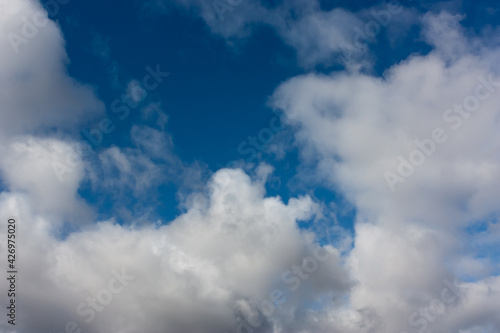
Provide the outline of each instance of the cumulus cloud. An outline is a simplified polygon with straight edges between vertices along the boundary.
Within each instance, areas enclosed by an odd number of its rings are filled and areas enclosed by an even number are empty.
[[[474,309],[478,307],[488,308],[498,302],[497,277],[486,278],[490,264],[476,257],[475,250],[466,246],[470,238],[463,229],[488,217],[498,217],[498,190],[500,161],[495,153],[500,142],[497,129],[499,115],[497,106],[500,101],[500,84],[498,66],[490,60],[500,55],[497,47],[484,47],[484,43],[461,28],[459,16],[442,13],[437,15],[429,14],[423,18],[425,40],[435,48],[430,54],[423,56],[415,55],[387,70],[382,78],[359,74],[337,73],[328,76],[312,74],[294,78],[281,85],[274,94],[272,104],[282,110],[290,123],[297,127],[296,140],[301,148],[304,161],[314,164],[319,180],[328,179],[331,187],[342,192],[358,209],[354,250],[349,255],[348,263],[352,275],[359,283],[350,296],[351,311],[340,312],[335,307],[322,319],[329,323],[319,327],[335,327],[344,332],[335,320],[345,315],[353,332],[400,332],[432,327],[430,331],[470,330],[475,326],[499,330],[500,324],[496,317]],[[412,317],[412,313],[438,296],[445,279],[451,279],[454,274],[462,278],[485,277],[477,282],[461,285],[468,296],[460,298],[461,308],[447,307],[450,314],[439,318],[423,319],[421,314]]]
[[[47,136],[52,127],[68,130],[103,111],[91,88],[77,82],[65,73],[66,56],[61,31],[38,4],[32,1],[0,2],[0,105],[1,170],[0,219],[16,216],[22,262],[17,333],[77,331],[100,332],[243,332],[309,332],[396,333],[417,331],[478,333],[500,331],[498,258],[484,259],[498,241],[498,191],[500,172],[498,127],[500,94],[499,50],[460,27],[462,17],[445,13],[427,15],[422,19],[423,37],[434,49],[428,55],[414,55],[391,67],[381,78],[353,72],[302,75],[284,82],[270,100],[292,126],[305,168],[315,166],[310,174],[325,186],[341,192],[357,212],[354,237],[334,223],[305,230],[298,227],[298,221],[336,220],[308,195],[286,201],[265,194],[266,181],[274,169],[262,163],[251,177],[240,169],[221,169],[200,186],[203,169],[183,163],[175,154],[171,137],[163,131],[167,119],[159,104],[150,104],[141,111],[146,119],[157,113],[157,128],[133,125],[130,147],[109,146],[93,154],[75,154],[83,148],[68,138]],[[256,24],[269,24],[297,53],[304,66],[326,63],[343,50],[340,45],[352,41],[365,13],[354,14],[340,9],[322,11],[317,1],[285,1],[276,6],[234,1],[222,20],[212,3],[187,0],[176,2],[200,14],[212,31],[231,41],[249,35]],[[157,186],[171,181],[188,192],[179,194],[184,211],[171,222],[151,220],[141,225],[131,213],[128,219],[97,219],[95,210],[79,196],[83,183],[90,182],[93,191],[102,193],[125,207],[149,198]],[[28,42],[13,43],[13,33],[22,34],[26,20],[35,18],[46,22]],[[125,92],[132,103],[144,100],[144,89],[132,79]],[[336,243],[322,232],[335,233],[342,238]],[[11,327],[1,320],[0,333],[11,332]],[[480,223],[483,228],[469,234],[463,231]],[[81,228],[66,230],[67,222],[77,222]],[[8,248],[1,242],[0,256],[5,259]],[[0,293],[5,296],[7,286],[2,284]],[[454,282],[455,275],[468,281]]]
[[[63,240],[51,236],[51,224],[45,215],[29,206],[24,195],[3,192],[0,203],[2,214],[18,215],[23,248],[23,272],[20,283],[25,287],[19,301],[25,304],[20,320],[24,325],[17,332],[46,331],[61,331],[68,322],[75,321],[85,331],[160,332],[189,331],[220,332],[237,329],[236,313],[242,317],[256,311],[258,302],[269,299],[273,289],[282,289],[287,299],[282,308],[276,309],[286,319],[289,313],[301,308],[303,299],[313,299],[325,292],[342,294],[350,288],[349,277],[342,267],[340,253],[330,246],[320,256],[326,259],[293,293],[289,287],[295,287],[299,280],[293,280],[291,271],[286,284],[281,275],[295,265],[302,265],[303,259],[314,254],[314,238],[300,231],[295,222],[310,218],[317,210],[317,205],[308,197],[293,199],[286,204],[276,197],[265,197],[263,183],[254,181],[239,169],[222,169],[213,176],[205,193],[208,201],[195,201],[188,211],[167,225],[153,225],[137,228],[118,225],[112,221],[103,221]],[[125,275],[130,277],[122,292],[114,294],[114,300],[92,315],[91,306],[80,306],[90,297],[102,298],[110,280],[123,270]],[[261,323],[261,332],[283,323],[266,320]],[[4,256],[7,250],[3,246],[1,251]],[[56,319],[53,315],[60,310]]]

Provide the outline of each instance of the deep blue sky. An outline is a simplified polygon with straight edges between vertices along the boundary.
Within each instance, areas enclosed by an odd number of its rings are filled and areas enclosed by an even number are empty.
[[[277,86],[288,78],[311,71],[327,73],[342,69],[341,65],[319,66],[313,69],[300,66],[294,49],[284,43],[272,28],[263,25],[255,27],[253,34],[233,47],[228,45],[222,37],[212,34],[203,19],[168,4],[164,10],[151,9],[142,2],[125,0],[118,5],[92,0],[88,1],[72,1],[61,7],[56,19],[61,25],[70,62],[68,69],[71,76],[94,86],[100,99],[105,102],[108,115],[118,129],[105,137],[102,145],[97,150],[116,145],[121,147],[130,145],[130,130],[133,125],[143,123],[136,110],[122,122],[110,109],[111,102],[122,94],[131,79],[140,79],[146,74],[145,67],[160,64],[161,69],[170,73],[168,78],[148,96],[148,101],[160,102],[162,109],[169,117],[165,130],[172,136],[176,154],[187,163],[198,161],[212,171],[245,159],[238,151],[238,145],[250,135],[257,135],[261,129],[268,127],[271,119],[276,116],[265,104]],[[299,163],[298,152],[291,148],[283,160],[276,160],[273,155],[264,154],[259,158],[276,167],[275,178],[268,186],[269,194],[282,196],[286,200],[291,196],[313,191],[323,201],[339,202],[339,195],[315,186],[312,191],[293,182]],[[385,69],[414,53],[427,53],[431,48],[420,40],[420,26],[414,25],[396,47],[391,47],[384,30],[377,38],[377,42],[370,44],[370,51],[376,59],[372,75],[382,75]],[[476,2],[464,1],[462,7],[455,9],[468,12],[464,24],[478,30],[486,24],[498,21],[498,13],[487,13],[485,9],[496,4],[492,1],[479,1],[483,4],[479,7]],[[159,212],[161,219],[170,220],[180,212],[175,197],[177,187],[165,184],[154,199],[161,203]],[[322,1],[322,7],[325,11],[340,5],[354,12],[378,2],[373,0],[359,1]],[[404,1],[419,11],[446,6],[427,1]],[[110,199],[94,197],[89,194],[87,199],[102,203],[102,216],[110,216]],[[279,139],[292,140],[286,129]],[[88,124],[89,129],[96,127],[101,117]],[[103,49],[95,46],[98,40],[105,41]],[[105,56],[96,55],[95,49],[103,51]],[[350,224],[353,214],[349,214],[346,223]],[[267,1],[271,8],[277,1]]]

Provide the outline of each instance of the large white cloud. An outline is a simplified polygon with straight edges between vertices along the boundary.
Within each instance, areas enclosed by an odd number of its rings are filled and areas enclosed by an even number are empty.
[[[267,331],[273,325],[282,325],[280,318],[286,323],[287,313],[301,308],[305,299],[312,300],[325,292],[341,295],[349,289],[350,284],[348,276],[341,266],[340,252],[329,246],[329,252],[319,252],[321,258],[327,256],[326,261],[318,262],[312,273],[297,286],[297,281],[282,282],[282,274],[296,265],[301,266],[305,257],[314,257],[314,238],[300,231],[296,221],[310,218],[319,208],[309,197],[292,199],[286,205],[277,197],[265,197],[262,180],[253,181],[239,169],[222,169],[214,175],[205,193],[197,193],[208,200],[195,200],[188,211],[167,225],[152,225],[139,228],[132,228],[105,221],[69,236],[64,240],[51,236],[53,226],[42,213],[30,207],[25,196],[14,193],[3,193],[0,202],[2,218],[7,215],[18,216],[19,236],[18,246],[22,251],[19,303],[23,305],[19,312],[19,332],[46,331],[63,331],[67,322],[75,321],[84,331],[161,332],[221,332],[238,329],[236,318],[244,318],[257,310],[251,300],[264,301],[270,299],[273,288],[288,292],[286,302],[274,311],[276,315],[260,324],[256,330]],[[106,289],[118,289],[120,283],[108,284],[115,275],[123,271],[131,277],[122,291],[115,293],[113,301],[100,312],[85,304],[88,296],[102,299]],[[2,245],[1,255],[6,255],[6,248]],[[295,292],[290,290],[291,286],[297,287]],[[2,284],[2,293],[7,292]],[[0,237],[6,236],[3,230]]]
[[[311,173],[345,195],[358,210],[354,248],[345,258],[341,255],[349,246],[323,246],[324,261],[318,260],[317,235],[298,228],[297,222],[322,215],[320,205],[307,196],[283,201],[278,197],[266,197],[265,182],[272,168],[263,164],[252,177],[237,169],[221,169],[207,183],[183,198],[184,212],[168,224],[149,222],[146,226],[131,218],[121,225],[112,219],[93,224],[95,212],[78,195],[82,181],[90,180],[95,190],[111,195],[132,193],[136,199],[167,179],[178,177],[182,187],[192,178],[199,181],[201,170],[185,166],[174,154],[169,135],[148,127],[134,126],[131,132],[133,148],[111,147],[91,156],[75,155],[82,147],[70,140],[33,136],[53,127],[68,129],[103,109],[91,89],[66,76],[64,42],[56,24],[50,20],[15,51],[7,35],[22,32],[25,18],[47,17],[37,2],[0,2],[0,64],[1,178],[6,190],[0,194],[0,219],[18,218],[20,285],[17,333],[38,331],[181,332],[244,332],[243,325],[254,324],[253,332],[448,332],[497,332],[500,326],[495,310],[499,308],[498,262],[493,258],[479,258],[476,249],[489,250],[498,240],[498,190],[500,172],[498,127],[500,94],[498,50],[463,32],[457,15],[428,15],[423,19],[424,37],[435,49],[426,56],[413,56],[388,70],[382,78],[352,73],[301,76],[287,81],[274,94],[272,102],[296,128],[296,139],[304,159],[318,167]],[[230,39],[247,35],[256,21],[272,25],[289,45],[295,46],[304,65],[328,62],[332,55],[341,52],[340,43],[353,41],[355,31],[344,22],[360,23],[355,15],[341,10],[321,12],[317,1],[287,1],[273,9],[245,1],[221,22],[211,2],[181,1],[199,10],[212,31]],[[258,308],[265,313],[278,288],[287,296],[269,317],[258,316]],[[400,157],[412,161],[422,155],[425,161],[403,176]],[[487,229],[471,236],[462,232],[464,228],[483,219]],[[472,280],[451,287],[454,275]],[[80,230],[66,230],[66,222],[80,222]],[[13,328],[1,320],[0,333],[11,332]],[[7,247],[1,242],[0,256],[6,259]],[[2,284],[0,294],[6,295],[6,286]],[[434,142],[445,134],[446,142]],[[2,297],[0,307],[7,305]]]
[[[466,36],[459,23],[460,17],[442,13],[423,17],[424,37],[435,49],[425,57],[416,55],[390,68],[382,78],[359,74],[335,73],[331,75],[308,75],[291,79],[279,87],[272,99],[273,106],[283,110],[289,122],[297,127],[296,139],[302,150],[304,159],[315,163],[319,179],[328,179],[331,186],[345,194],[358,210],[355,244],[348,261],[352,275],[359,283],[350,296],[351,310],[343,312],[334,307],[323,318],[322,330],[334,327],[344,332],[338,321],[348,322],[353,332],[395,332],[425,330],[435,332],[469,330],[476,326],[496,330],[500,329],[499,319],[486,309],[498,305],[498,277],[489,277],[491,262],[476,257],[475,249],[466,245],[474,237],[463,233],[463,228],[487,218],[498,216],[500,169],[498,127],[500,95],[500,79],[496,60],[500,54],[499,49],[485,46],[482,40]],[[465,296],[446,309],[447,315],[429,319],[413,313],[439,296],[445,279],[452,280],[453,273],[465,277],[473,276],[480,281],[462,285]]]
[[[90,86],[81,84],[67,75],[66,68],[68,63],[63,36],[57,24],[48,17],[48,12],[36,1],[23,0],[19,1],[0,1],[0,151],[2,155],[0,167],[3,182],[7,188],[14,191],[27,193],[30,201],[34,207],[54,216],[60,222],[91,220],[92,210],[79,198],[77,191],[85,175],[84,166],[81,157],[87,153],[82,150],[82,145],[62,138],[47,138],[48,133],[56,128],[59,132],[75,130],[77,125],[102,113],[104,109],[102,102],[98,100]],[[54,2],[48,5],[53,14],[57,14],[56,9]]]

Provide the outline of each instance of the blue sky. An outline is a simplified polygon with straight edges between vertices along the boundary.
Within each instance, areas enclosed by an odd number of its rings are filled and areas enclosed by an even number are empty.
[[[297,64],[295,51],[284,43],[273,30],[265,26],[259,27],[254,35],[239,42],[237,47],[228,46],[224,40],[210,33],[203,21],[169,4],[161,16],[146,4],[131,1],[129,5],[118,8],[89,2],[82,6],[70,3],[62,8],[55,19],[59,21],[67,43],[67,51],[71,62],[67,71],[73,76],[96,87],[98,96],[106,105],[106,113],[116,125],[116,130],[105,136],[100,149],[112,146],[126,146],[130,144],[129,131],[134,124],[143,123],[137,112],[133,112],[123,122],[110,110],[112,101],[121,96],[126,88],[126,81],[147,74],[145,67],[156,63],[171,76],[148,96],[148,101],[159,103],[168,115],[167,130],[174,141],[176,154],[184,161],[203,163],[209,172],[244,161],[251,161],[254,165],[264,160],[281,168],[279,183],[269,187],[270,192],[285,198],[302,193],[312,193],[318,188],[298,188],[290,182],[296,171],[299,162],[293,146],[285,157],[276,158],[273,154],[259,151],[259,156],[255,160],[248,150],[252,147],[250,143],[242,147],[243,155],[237,148],[250,136],[257,137],[262,128],[269,128],[271,120],[281,115],[267,106],[268,98],[283,80],[308,72]],[[179,213],[178,204],[173,198],[176,187],[162,188],[159,194],[161,199],[160,218],[169,221]],[[284,136],[283,140],[291,140],[289,127],[277,122],[284,129],[278,133]],[[335,199],[336,195],[318,189],[318,193],[327,201]],[[342,68],[337,64],[317,70],[326,73]],[[87,131],[98,126],[99,118],[89,123]],[[103,206],[103,214],[115,214],[105,210],[109,207]],[[109,17],[114,15],[117,19],[110,22]],[[278,139],[272,136],[270,144]],[[89,141],[83,134],[80,139]],[[267,146],[259,140],[258,145]],[[101,8],[96,14],[95,8]]]
[[[122,95],[128,80],[146,75],[145,67],[157,64],[171,75],[160,87],[152,92],[148,100],[159,103],[168,116],[167,130],[174,141],[176,154],[183,160],[190,162],[199,161],[212,171],[231,165],[236,161],[250,157],[249,152],[243,155],[238,152],[238,146],[250,136],[257,136],[261,129],[269,127],[269,122],[276,116],[266,102],[278,85],[288,78],[313,71],[326,74],[343,69],[332,57],[330,65],[318,64],[312,68],[305,68],[299,64],[295,50],[284,43],[274,30],[263,24],[257,26],[249,37],[234,41],[236,46],[228,45],[224,39],[211,33],[202,19],[170,3],[165,3],[160,9],[147,2],[130,1],[124,6],[103,5],[99,2],[88,1],[84,4],[71,2],[61,7],[54,19],[59,22],[67,44],[67,50],[70,61],[68,72],[74,77],[95,87],[97,95],[106,105],[106,113],[117,125],[116,131],[106,136],[100,149],[112,146],[126,146],[130,143],[128,134],[132,125],[142,122],[134,111],[125,121],[120,121],[110,110],[111,101]],[[385,30],[368,46],[375,65],[369,71],[380,76],[387,68],[413,54],[426,54],[432,49],[419,38],[421,28],[416,23],[408,28],[407,34],[398,40],[396,45],[390,45]],[[455,3],[407,2],[408,7],[423,11],[431,9],[449,8],[468,13],[462,24],[478,31],[498,21],[498,14],[487,11],[495,5],[489,1]],[[285,157],[279,160],[271,154],[262,154],[258,159],[284,169],[277,172],[280,176],[280,186],[268,189],[285,198],[306,191],[316,191],[317,184],[312,188],[295,188],[290,182],[296,171],[299,162],[292,146]],[[169,220],[179,213],[171,193],[176,188],[170,188],[160,193],[163,199],[161,218]],[[339,6],[355,11],[360,11],[381,1],[357,1],[353,2],[323,1],[320,5],[326,10]],[[334,200],[336,194],[324,194],[323,200]],[[88,123],[88,129],[94,128],[100,119]],[[237,7],[234,12],[225,13],[228,17],[240,14]],[[273,2],[261,1],[264,6],[278,6]]]
[[[499,332],[500,257],[498,252],[499,228],[500,144],[500,63],[500,7],[494,1],[262,0],[157,0],[109,2],[64,0],[20,0],[16,3],[0,0],[0,218],[14,217],[19,223],[20,287],[18,325],[0,320],[0,333],[75,332],[321,332],[375,333],[444,332],[477,333]],[[2,230],[1,256],[7,256]]]

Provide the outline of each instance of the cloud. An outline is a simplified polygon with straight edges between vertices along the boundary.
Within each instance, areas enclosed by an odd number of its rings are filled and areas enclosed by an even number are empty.
[[[280,34],[284,39],[286,43],[294,47],[297,51],[298,58],[304,66],[311,67],[319,63],[327,63],[340,62],[346,51],[342,46],[345,44],[351,44],[355,37],[355,32],[354,27],[358,26],[362,26],[362,21],[353,14],[341,9],[335,9],[328,12],[318,11],[303,16],[295,22],[281,22],[277,24],[277,28]]]
[[[142,118],[146,120],[150,120],[152,118],[156,118],[156,125],[163,131],[168,121],[168,117],[162,109],[161,104],[162,103],[151,103],[142,108],[141,110],[141,114]],[[156,117],[153,116],[156,115]]]
[[[108,191],[120,193],[123,190],[131,190],[134,195],[138,196],[155,186],[164,178],[158,165],[151,160],[147,155],[142,154],[139,150],[129,149],[120,149],[116,147],[106,148],[100,155],[99,153],[100,168],[94,165],[92,171],[97,173],[91,175],[95,189],[104,188]]]
[[[284,110],[291,123],[299,126],[298,139],[306,145],[326,157],[317,161],[322,174],[328,177],[333,184],[338,184],[357,205],[367,212],[389,212],[392,217],[421,218],[439,221],[443,211],[457,223],[464,223],[473,218],[479,218],[490,209],[495,209],[493,204],[484,207],[492,190],[488,184],[495,181],[497,159],[476,148],[487,141],[487,146],[493,146],[497,136],[495,129],[496,104],[500,96],[495,85],[496,77],[488,63],[472,55],[465,54],[457,61],[449,64],[439,56],[436,51],[426,56],[415,56],[400,64],[394,66],[381,78],[357,74],[338,73],[331,76],[307,75],[289,80],[276,91],[273,99],[275,107]],[[445,143],[437,144],[436,153],[428,157],[415,173],[395,186],[398,195],[391,194],[385,174],[387,170],[397,172],[400,155],[408,160],[410,153],[419,147],[416,141],[423,142],[431,137],[435,128],[442,128],[449,139]],[[489,96],[480,102],[475,111],[467,111],[463,105],[462,117],[456,105],[473,102],[478,99],[473,96],[478,88],[480,92]],[[458,204],[469,202],[468,210],[463,211]],[[429,195],[415,195],[415,191],[424,192]],[[494,89],[491,93],[487,91],[487,87]],[[483,84],[489,80],[493,81],[489,84]]]
[[[345,44],[352,44],[356,36],[355,26],[363,28],[364,24],[362,17],[359,13],[353,13],[341,8],[336,8],[326,11],[322,10],[319,1],[290,0],[281,2],[274,6],[268,6],[252,1],[219,1],[177,0],[175,4],[202,18],[210,29],[211,32],[224,38],[232,45],[238,45],[241,39],[249,38],[257,26],[266,25],[272,27],[285,43],[293,47],[297,52],[297,56],[301,65],[307,68],[313,67],[317,64],[329,64],[342,62],[346,52]],[[156,4],[147,6],[165,10],[165,3]],[[366,54],[362,55],[351,55],[359,61],[365,58]]]
[[[52,127],[69,131],[81,122],[96,117],[104,108],[91,89],[66,75],[67,58],[60,29],[49,20],[28,38],[22,34],[31,20],[43,20],[47,15],[39,5],[29,1],[2,2],[0,18],[0,73],[0,139],[0,167],[3,190],[0,194],[0,219],[17,218],[21,262],[18,333],[67,330],[126,332],[227,332],[253,326],[254,332],[309,332],[396,333],[428,330],[432,332],[493,332],[500,331],[498,258],[484,259],[498,241],[498,209],[500,174],[498,122],[500,94],[499,50],[460,26],[461,16],[444,13],[423,16],[423,37],[434,50],[426,55],[414,55],[387,70],[382,78],[351,71],[298,76],[282,83],[270,100],[293,128],[307,177],[344,195],[357,212],[354,236],[336,224],[326,223],[336,218],[321,204],[306,195],[284,200],[266,194],[266,182],[274,168],[263,163],[250,176],[238,168],[218,170],[204,183],[205,168],[196,163],[189,165],[176,156],[171,137],[163,131],[167,119],[159,104],[149,104],[141,110],[146,121],[156,112],[158,128],[132,125],[129,147],[110,146],[94,153],[76,154],[83,147],[65,136],[48,136]],[[231,42],[249,35],[256,24],[269,24],[296,52],[304,67],[330,62],[342,52],[340,45],[356,38],[355,24],[362,27],[367,12],[353,14],[341,9],[322,11],[317,1],[285,1],[275,6],[233,1],[223,20],[210,2],[187,0],[176,2],[199,13],[212,31]],[[177,185],[182,213],[170,222],[137,216],[134,205],[154,206],[157,188],[169,182]],[[117,219],[96,219],[97,209],[81,198],[82,184],[89,184],[95,196],[101,195],[114,202]],[[143,86],[132,79],[125,90],[132,103],[145,99]],[[10,32],[21,34],[27,43],[13,44]],[[310,231],[297,227],[300,221],[314,222]],[[11,327],[1,321],[0,332],[11,332]],[[8,248],[1,243],[0,256],[6,258]],[[7,287],[2,283],[0,293],[5,296]],[[454,284],[454,275],[466,281]],[[80,228],[66,228],[71,221]],[[479,225],[478,231],[463,232]]]
[[[182,162],[175,154],[171,137],[165,132],[146,126],[133,125],[130,134],[132,143],[131,147],[120,147],[114,146],[104,149],[98,153],[97,158],[86,158],[86,166],[94,191],[103,190],[113,192],[117,194],[132,193],[137,201],[149,191],[155,191],[160,184],[170,182],[182,183],[184,178],[183,173],[188,173],[190,168],[196,168],[196,166],[189,166]]]
[[[335,7],[330,8],[320,1],[288,0],[276,2],[272,4],[252,1],[230,0],[203,1],[199,0],[176,0],[174,3],[194,16],[202,18],[212,33],[225,39],[229,46],[238,46],[262,26],[271,27],[282,40],[296,51],[298,65],[309,70],[318,66],[343,65],[348,71],[372,70],[375,62],[375,54],[371,52],[371,47],[381,39],[388,38],[392,47],[399,41],[403,40],[411,27],[418,24],[420,14],[411,3],[399,1],[369,2],[357,11],[342,7],[342,3],[337,3]],[[146,11],[168,12],[172,2],[159,1],[148,1],[145,5]]]
[[[94,33],[91,41],[90,48],[91,52],[96,56],[100,58],[105,61],[109,61],[110,60],[111,52],[109,40],[109,38],[107,38],[101,34],[97,33]]]
[[[37,2],[21,0],[16,2],[0,1],[0,90],[0,150],[3,156],[0,162],[0,168],[4,185],[10,191],[24,194],[32,207],[51,217],[53,225],[60,225],[65,222],[85,223],[93,219],[93,210],[77,195],[77,190],[85,176],[84,166],[80,155],[76,154],[82,147],[72,140],[68,140],[60,134],[56,137],[47,137],[56,128],[60,131],[74,132],[77,125],[104,112],[104,106],[95,95],[92,87],[80,83],[67,75],[66,68],[68,61],[61,32],[56,23],[49,19],[46,11]]]
[[[301,150],[304,166],[313,165],[318,182],[329,181],[329,187],[344,194],[357,208],[355,246],[348,258],[348,265],[353,278],[359,283],[350,296],[351,309],[344,313],[333,306],[322,329],[333,328],[344,331],[335,320],[348,323],[352,332],[397,332],[415,330],[424,325],[421,317],[408,317],[433,298],[437,298],[444,279],[452,279],[454,273],[463,278],[476,277],[476,282],[461,285],[469,297],[460,299],[461,309],[451,307],[446,311],[451,314],[434,322],[426,321],[432,331],[456,331],[487,323],[498,330],[500,326],[497,317],[473,310],[481,306],[487,308],[498,301],[497,276],[488,277],[489,264],[475,257],[477,251],[465,245],[470,237],[464,229],[488,217],[498,217],[498,191],[494,190],[500,182],[500,161],[495,153],[500,141],[497,128],[500,115],[497,106],[500,101],[498,67],[492,60],[500,55],[497,47],[489,47],[479,38],[468,33],[459,25],[460,17],[442,13],[435,15],[429,14],[423,18],[425,40],[435,49],[427,55],[414,55],[387,70],[383,77],[341,72],[328,75],[310,74],[290,79],[278,88],[272,98],[274,107],[283,111],[289,123],[297,128],[296,139]],[[394,183],[387,176],[388,172],[401,177]],[[445,140],[434,141],[435,133],[446,136]],[[481,286],[490,286],[489,290],[481,291]]]
[[[49,216],[53,216],[55,220],[61,222],[65,220],[74,222],[83,223],[89,222],[93,217],[93,211],[80,197],[77,193],[81,183],[85,176],[85,167],[80,155],[74,153],[79,150],[76,143],[62,141],[55,139],[43,139],[26,136],[11,140],[9,145],[1,147],[2,159],[0,163],[0,168],[3,182],[10,191],[26,194],[31,206]]]
[[[0,16],[0,98],[0,133],[2,137],[26,133],[32,133],[53,126],[72,129],[75,124],[100,114],[104,109],[103,105],[96,97],[91,87],[77,82],[66,74],[66,65],[68,61],[61,32],[56,24],[48,18],[46,11],[37,3],[25,0],[14,2],[1,0],[2,12]],[[23,40],[20,44],[16,43],[17,39]]]
[[[299,230],[296,221],[311,218],[317,209],[313,201],[307,197],[292,199],[286,205],[278,197],[266,197],[262,183],[253,181],[239,169],[221,169],[213,176],[207,189],[207,205],[193,204],[188,211],[167,225],[159,226],[153,224],[137,228],[118,225],[110,219],[71,234],[64,240],[52,238],[46,215],[30,207],[23,195],[4,192],[1,196],[0,205],[2,213],[19,216],[19,245],[23,250],[23,273],[19,282],[24,288],[18,301],[26,305],[19,314],[24,325],[16,332],[47,331],[62,331],[67,322],[75,321],[85,331],[159,332],[190,331],[217,332],[236,329],[235,311],[244,311],[245,304],[255,311],[257,306],[250,300],[261,301],[269,298],[272,290],[278,288],[288,292],[286,303],[275,311],[283,314],[300,309],[304,299],[313,299],[326,291],[341,294],[348,290],[350,284],[348,276],[342,267],[338,251],[329,247],[330,254],[320,267],[305,280],[297,292],[289,291],[290,282],[286,284],[281,281],[283,273],[313,254],[314,239]],[[90,297],[101,299],[114,275],[113,270],[121,273],[123,267],[125,274],[134,277],[122,291],[114,295],[113,301],[103,307],[102,312],[94,310],[95,318],[90,314],[92,307],[83,305],[78,313],[76,309]],[[2,247],[0,252],[5,255],[6,248]]]

